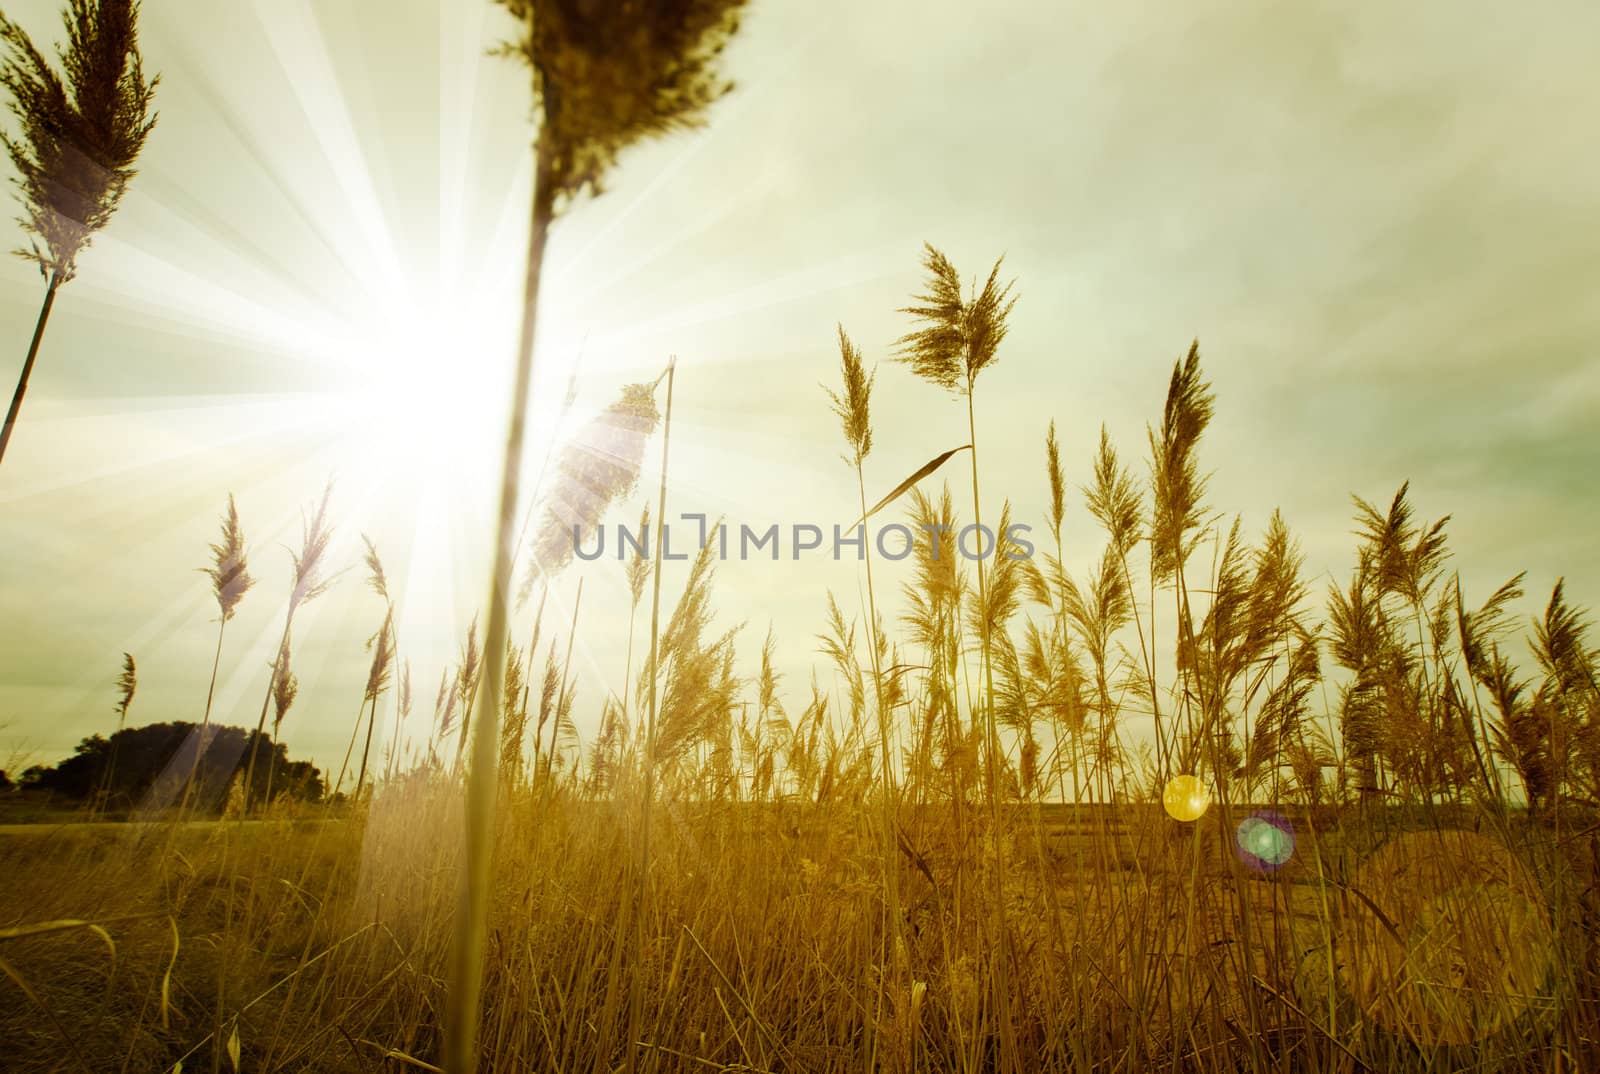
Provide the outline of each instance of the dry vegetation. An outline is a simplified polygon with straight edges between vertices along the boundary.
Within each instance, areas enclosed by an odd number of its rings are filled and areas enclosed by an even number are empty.
[[[352,795],[337,808],[299,803],[255,763],[292,715],[295,612],[331,586],[329,495],[309,512],[250,754],[223,821],[197,824],[202,748],[183,756],[163,820],[0,832],[0,1067],[8,1071],[469,1071],[581,1071],[1578,1071],[1598,1069],[1600,705],[1588,622],[1558,585],[1528,631],[1517,619],[1520,576],[1477,603],[1452,574],[1444,521],[1419,522],[1404,487],[1385,505],[1356,501],[1356,565],[1317,612],[1296,541],[1276,513],[1256,542],[1208,505],[1199,448],[1216,406],[1195,346],[1176,364],[1141,467],[1129,467],[1104,435],[1080,490],[1069,487],[1052,425],[1043,446],[1051,534],[1036,557],[964,561],[955,535],[969,518],[1005,535],[1013,513],[981,481],[977,382],[999,359],[1014,295],[996,264],[979,287],[930,246],[898,360],[967,405],[969,435],[869,510],[872,375],[841,327],[839,390],[829,392],[865,518],[901,513],[923,539],[898,568],[864,562],[860,621],[828,597],[820,648],[836,690],[783,688],[769,635],[754,676],[737,675],[740,636],[715,620],[713,541],[665,598],[658,562],[627,562],[629,648],[611,656],[626,685],[580,720],[569,667],[581,623],[544,623],[545,595],[568,560],[562,529],[628,499],[662,417],[661,491],[646,518],[666,519],[672,378],[634,387],[563,455],[549,493],[523,497],[517,483],[544,245],[562,209],[601,182],[630,143],[701,121],[726,88],[715,59],[738,27],[739,0],[597,5],[500,0],[522,27],[504,51],[526,63],[539,119],[524,313],[490,608],[441,677],[432,714],[413,711],[411,675],[377,548],[367,543],[368,581],[385,606],[335,791]],[[0,81],[12,93],[27,143],[6,144],[22,175],[48,292],[4,435],[12,429],[54,295],[120,196],[151,125],[152,86],[136,62],[134,4],[73,2],[75,67],[69,96],[19,29],[0,21],[12,58]],[[207,570],[219,610],[213,685],[229,619],[253,582],[232,500]],[[98,115],[102,139],[82,229],[59,232],[72,131]],[[1103,534],[1088,571],[1068,572],[1061,530],[1080,499]],[[529,498],[540,511],[526,598],[513,607],[514,513]],[[957,455],[970,462],[971,496],[916,484]],[[213,734],[209,694],[196,746]],[[128,657],[120,716],[136,687]]]
[[[713,629],[713,541],[658,624],[659,676],[635,669],[636,698],[607,698],[592,743],[577,740],[566,661],[576,625],[535,623],[528,646],[509,645],[480,1048],[485,1069],[648,1070],[1585,1070],[1597,1063],[1595,793],[1600,712],[1584,618],[1558,589],[1530,632],[1533,668],[1519,673],[1509,657],[1515,581],[1474,610],[1449,572],[1443,524],[1416,524],[1403,489],[1386,509],[1357,502],[1357,567],[1315,615],[1290,533],[1276,516],[1254,548],[1204,506],[1195,450],[1215,405],[1194,350],[1175,367],[1161,424],[1151,430],[1153,479],[1138,483],[1105,441],[1082,492],[1107,541],[1088,578],[1072,578],[1052,550],[1033,560],[991,560],[981,590],[946,532],[940,557],[924,539],[870,631],[829,601],[821,649],[843,686],[786,709],[770,635],[748,682],[733,674],[736,637]],[[0,1042],[8,1070],[407,1070],[439,1065],[452,918],[461,868],[461,765],[482,659],[474,635],[441,685],[425,749],[369,767],[352,810],[331,815],[282,798],[259,820],[234,815],[215,825],[82,826],[5,838],[0,951],[7,977]],[[870,451],[870,379],[843,338],[844,389],[834,400],[856,465]],[[1239,822],[1268,804],[1289,821],[1293,854],[1278,867],[1240,853]],[[1197,822],[1176,821],[1159,804],[1169,776],[1196,771],[1215,800]],[[357,730],[369,732],[394,654],[385,623]],[[952,495],[908,491],[913,520],[962,524]],[[1073,498],[1050,436],[1044,469],[1057,530]],[[636,611],[650,579],[637,561],[625,565]],[[373,587],[386,599],[381,564],[368,546]]]

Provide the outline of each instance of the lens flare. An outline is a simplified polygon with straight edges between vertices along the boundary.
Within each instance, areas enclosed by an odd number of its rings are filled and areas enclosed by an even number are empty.
[[[1205,813],[1211,802],[1209,790],[1199,778],[1193,775],[1183,774],[1172,778],[1165,786],[1163,794],[1163,807],[1172,818],[1181,822],[1193,822]]]
[[[1288,862],[1294,854],[1295,840],[1293,827],[1287,818],[1274,811],[1262,810],[1244,819],[1237,828],[1235,840],[1237,854],[1246,866],[1260,872],[1272,872]]]

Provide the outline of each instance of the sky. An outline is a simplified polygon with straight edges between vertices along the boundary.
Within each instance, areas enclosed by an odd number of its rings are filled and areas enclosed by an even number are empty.
[[[599,198],[581,200],[557,222],[545,267],[529,474],[560,435],[676,356],[670,503],[755,527],[853,522],[856,486],[820,385],[837,381],[839,324],[877,365],[869,498],[967,437],[965,406],[891,361],[930,241],[970,277],[1001,258],[1018,296],[1010,333],[975,397],[987,514],[1008,498],[1015,517],[1045,531],[1044,430],[1055,420],[1071,486],[1084,483],[1102,424],[1138,472],[1172,365],[1196,338],[1219,404],[1200,451],[1213,508],[1258,535],[1276,506],[1303,543],[1317,596],[1353,565],[1351,494],[1385,502],[1406,480],[1420,516],[1447,516],[1468,603],[1526,569],[1525,616],[1539,611],[1558,576],[1581,605],[1598,601],[1600,250],[1600,152],[1581,117],[1600,111],[1591,58],[1600,9],[1577,0],[1528,10],[1484,2],[1056,6],[1024,2],[816,4],[755,0],[725,62],[737,89],[713,109],[706,128],[628,150]],[[0,470],[0,766],[59,759],[83,736],[112,730],[122,652],[139,661],[131,723],[201,717],[217,639],[216,606],[202,574],[229,493],[236,497],[258,581],[225,632],[213,719],[252,726],[261,708],[303,512],[332,478],[338,584],[295,620],[300,699],[282,729],[291,754],[336,767],[352,729],[383,604],[364,583],[359,534],[371,536],[391,577],[419,701],[407,733],[422,734],[436,683],[484,598],[526,240],[532,133],[526,73],[487,52],[511,27],[488,2],[393,0],[376,22],[365,0],[147,3],[141,29],[146,68],[160,72],[159,119],[127,199],[59,296],[15,439]],[[814,557],[721,564],[715,584],[719,626],[741,626],[741,673],[749,675],[770,624],[792,708],[803,703],[831,588],[849,613],[860,607],[860,566]],[[629,611],[621,567],[613,560],[561,576],[548,618],[565,625],[583,577],[575,671],[582,733],[622,678]],[[0,374],[18,372],[44,289],[35,269],[11,258],[0,264]],[[1064,535],[1069,566],[1097,559],[1102,538],[1074,495]],[[43,42],[60,38],[53,2],[6,0],[5,13]],[[631,521],[658,478],[654,439],[637,494],[607,521]],[[564,427],[555,409],[574,373],[579,395]],[[681,590],[682,568],[667,569],[665,603]],[[892,594],[901,576],[883,567],[877,589]]]

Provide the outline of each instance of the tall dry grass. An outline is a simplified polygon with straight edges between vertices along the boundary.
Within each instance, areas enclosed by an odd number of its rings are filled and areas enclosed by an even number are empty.
[[[472,1044],[481,1069],[852,1071],[1579,1071],[1600,1065],[1600,817],[1600,692],[1591,622],[1560,584],[1531,620],[1520,615],[1521,575],[1475,600],[1453,570],[1446,522],[1421,522],[1407,486],[1381,506],[1357,500],[1351,574],[1319,600],[1288,522],[1274,512],[1256,537],[1208,502],[1199,445],[1222,407],[1193,346],[1176,362],[1149,438],[1150,479],[1140,481],[1103,432],[1076,496],[1053,429],[1044,436],[1049,542],[1033,560],[992,559],[980,583],[955,546],[963,520],[949,489],[912,485],[900,510],[922,536],[903,566],[876,565],[860,623],[829,597],[819,638],[826,667],[786,698],[770,631],[749,682],[738,675],[740,632],[720,623],[713,539],[675,593],[637,567],[629,573],[630,620],[652,585],[650,654],[617,698],[576,699],[567,672],[579,635],[576,601],[564,637],[504,642],[504,695],[495,703],[496,799],[483,895],[482,1018]],[[426,1070],[445,1064],[464,816],[461,757],[488,707],[478,690],[487,656],[473,624],[455,667],[444,671],[426,743],[341,807],[271,804],[258,820],[159,829],[74,827],[0,836],[8,867],[0,872],[0,1059],[7,1070]],[[842,339],[838,408],[865,515],[869,373]],[[1175,773],[1201,778],[1212,805],[1188,824],[1163,811],[1163,787]],[[1078,499],[1096,534],[1071,571],[1066,543]],[[573,737],[580,722],[600,729],[587,748]]]

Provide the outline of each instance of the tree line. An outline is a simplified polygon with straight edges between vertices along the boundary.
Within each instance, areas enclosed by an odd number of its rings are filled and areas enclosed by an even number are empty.
[[[72,755],[53,765],[35,765],[22,772],[13,789],[113,811],[175,805],[183,795],[185,781],[194,773],[190,807],[215,814],[225,809],[231,792],[243,792],[248,777],[250,796],[259,800],[269,794],[301,802],[321,802],[325,789],[322,773],[312,763],[290,759],[285,746],[260,733],[232,726],[211,726],[202,753],[200,726],[184,720],[120,729],[109,736],[94,734],[79,741]],[[0,773],[0,790],[11,782]],[[252,753],[258,756],[252,772],[249,764]]]

